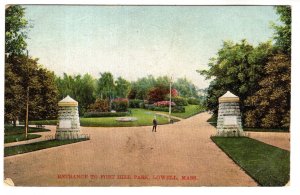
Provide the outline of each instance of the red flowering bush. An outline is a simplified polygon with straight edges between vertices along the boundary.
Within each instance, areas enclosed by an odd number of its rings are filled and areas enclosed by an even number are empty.
[[[161,107],[168,107],[170,105],[170,101],[160,101],[155,103],[154,102],[154,106]],[[171,106],[175,106],[177,105],[173,102],[171,102]]]
[[[124,98],[117,98],[113,100],[112,101],[111,106],[112,110],[114,110],[119,112],[123,112],[127,111],[128,107],[129,107],[129,103],[128,99]]]
[[[173,97],[177,97],[179,94],[177,90],[173,88],[171,91],[172,98]]]

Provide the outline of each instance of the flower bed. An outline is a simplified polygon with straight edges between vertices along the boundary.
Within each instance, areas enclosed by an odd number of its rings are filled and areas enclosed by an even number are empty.
[[[153,104],[155,107],[169,107],[170,103],[170,101],[160,101]],[[175,106],[177,105],[173,102],[171,102],[171,106]]]

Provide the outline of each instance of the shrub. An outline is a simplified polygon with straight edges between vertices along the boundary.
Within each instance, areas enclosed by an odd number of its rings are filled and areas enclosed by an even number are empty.
[[[187,106],[188,104],[188,100],[187,102],[186,98],[178,96],[176,97],[172,97],[172,101],[175,102],[176,105],[179,106]]]
[[[170,103],[170,101],[160,101],[153,104],[153,105],[157,107],[169,107]],[[177,105],[173,102],[171,102],[171,106],[175,106]]]
[[[173,88],[171,91],[172,98],[173,97],[177,97],[179,94],[177,90]]]
[[[183,106],[177,106],[173,108],[172,107],[172,112],[175,113],[184,113],[185,111],[185,107]]]
[[[96,99],[95,103],[91,104],[88,108],[88,112],[109,112],[109,101],[106,99]]]
[[[127,111],[129,104],[128,99],[122,98],[117,98],[113,100],[112,101],[111,106],[113,110],[117,111],[118,112],[123,112]]]
[[[84,118],[88,118],[103,117],[119,117],[126,116],[129,114],[126,112],[88,112],[84,114]]]
[[[158,86],[160,87],[157,87],[150,89],[148,93],[148,97],[149,103],[155,103],[153,102],[163,101],[168,93],[169,93],[169,89],[168,88],[163,86]]]
[[[187,102],[188,100],[188,104],[195,105],[200,105],[200,100],[196,98],[188,98]]]
[[[143,105],[143,100],[136,99],[132,99],[130,100],[129,101],[129,107],[132,108],[141,108],[142,103]]]

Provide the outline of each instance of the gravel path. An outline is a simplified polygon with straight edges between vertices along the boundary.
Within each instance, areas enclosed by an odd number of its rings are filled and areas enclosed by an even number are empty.
[[[247,132],[248,136],[251,138],[256,139],[260,141],[286,150],[290,151],[290,133],[280,132]]]
[[[108,128],[82,127],[83,133],[90,134],[92,140],[33,152],[4,158],[4,176],[12,179],[16,185],[21,186],[256,186],[255,181],[251,178],[229,158],[210,140],[210,136],[215,134],[216,129],[205,121],[211,116],[206,113],[202,113],[188,119],[169,125],[159,125],[156,133],[151,132],[152,127],[124,127]],[[56,126],[46,126],[54,132]]]

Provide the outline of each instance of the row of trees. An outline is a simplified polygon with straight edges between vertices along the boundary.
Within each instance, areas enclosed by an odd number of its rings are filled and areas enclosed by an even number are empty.
[[[83,75],[67,75],[66,73],[61,77],[56,77],[56,83],[59,93],[59,100],[69,95],[79,102],[80,110],[80,114],[82,114],[89,109],[89,106],[93,104],[97,99],[101,100],[105,99],[109,101],[116,98],[123,98],[134,99],[147,100],[151,103],[164,100],[169,92],[170,77],[164,76],[156,78],[150,75],[131,82],[121,77],[116,78],[109,72],[100,73],[100,76],[97,80],[88,74]],[[181,95],[182,97],[193,98],[199,98],[198,94],[197,87],[185,78],[179,78],[172,84],[172,95],[175,96]]]
[[[155,78],[151,76],[141,78],[134,82],[130,82],[119,76],[116,80],[110,72],[100,73],[100,76],[97,80],[88,74],[80,75],[69,75],[65,74],[61,77],[56,77],[54,73],[48,70],[39,64],[38,60],[28,56],[26,38],[28,29],[32,27],[25,18],[25,9],[21,6],[17,5],[13,5],[6,8],[5,19],[5,118],[5,122],[13,121],[15,125],[17,119],[24,120],[28,112],[29,119],[44,119],[55,118],[57,113],[57,102],[68,95],[71,96],[79,102],[81,115],[89,108],[89,106],[96,102],[96,98],[109,101],[115,98],[126,98],[146,100],[150,97],[156,97],[161,101],[168,90],[170,80],[167,76]],[[178,80],[172,85],[180,91],[180,95],[187,97],[197,97],[197,88],[191,82],[184,78]],[[165,92],[162,95],[159,91]]]
[[[240,97],[241,109],[243,116],[244,124],[249,127],[264,127],[268,128],[275,127],[289,127],[290,115],[290,91],[291,53],[291,9],[287,6],[277,6],[275,11],[279,14],[282,25],[277,25],[273,24],[274,31],[274,45],[272,41],[261,43],[257,46],[253,46],[244,40],[238,43],[234,43],[230,41],[225,41],[222,48],[218,52],[216,57],[210,59],[208,70],[200,70],[200,74],[212,80],[207,90],[207,95],[206,106],[216,114],[218,106],[218,98],[229,90]]]

